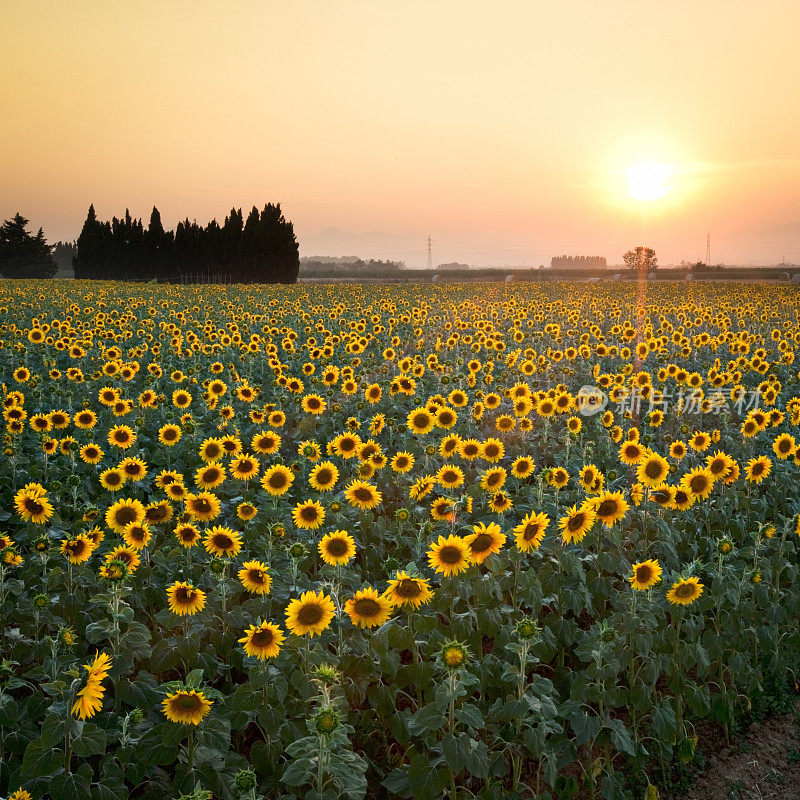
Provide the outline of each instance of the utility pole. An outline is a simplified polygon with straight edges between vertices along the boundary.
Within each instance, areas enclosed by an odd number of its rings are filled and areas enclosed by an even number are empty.
[[[709,267],[711,266],[711,256],[710,254],[711,250],[711,246],[710,231],[708,231],[707,234],[706,252],[705,261],[706,265]]]
[[[433,265],[432,262],[432,255],[431,238],[430,233],[427,238],[427,269],[431,270]]]

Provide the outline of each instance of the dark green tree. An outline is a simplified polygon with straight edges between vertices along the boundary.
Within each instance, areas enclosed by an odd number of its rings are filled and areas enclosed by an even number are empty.
[[[52,256],[51,248],[45,240],[42,228],[40,228],[35,236],[30,234],[26,229],[29,221],[18,212],[12,219],[5,221],[0,229],[0,275],[7,278],[51,278],[56,274],[58,267]]]

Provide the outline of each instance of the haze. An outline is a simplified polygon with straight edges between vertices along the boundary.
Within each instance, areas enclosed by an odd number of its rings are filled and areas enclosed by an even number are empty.
[[[230,207],[279,202],[294,223],[303,255],[354,255],[405,260],[409,265],[425,265],[425,236],[432,235],[435,262],[455,260],[477,265],[546,263],[557,253],[604,255],[613,264],[634,244],[650,244],[664,263],[704,258],[707,229],[712,233],[712,261],[734,263],[800,262],[800,50],[797,46],[800,12],[797,2],[649,2],[529,0],[525,2],[385,2],[195,3],[5,3],[0,28],[0,66],[5,77],[3,113],[0,117],[0,216],[21,212],[52,241],[76,238],[91,202],[103,219],[126,210],[146,218],[155,203],[168,227],[180,218],[221,219]],[[628,176],[639,165],[664,165],[668,191],[631,193]]]

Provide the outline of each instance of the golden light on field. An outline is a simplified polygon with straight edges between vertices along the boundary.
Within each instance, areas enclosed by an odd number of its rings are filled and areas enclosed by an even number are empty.
[[[629,167],[627,171],[628,191],[629,197],[642,202],[651,202],[663,198],[670,191],[669,178],[672,171],[669,164],[653,162],[642,162]]]

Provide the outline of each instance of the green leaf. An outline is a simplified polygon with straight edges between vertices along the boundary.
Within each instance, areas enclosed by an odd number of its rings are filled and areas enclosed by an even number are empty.
[[[73,740],[72,745],[75,754],[82,757],[86,757],[94,755],[101,755],[105,754],[107,741],[106,732],[95,724],[87,722],[83,724],[82,728],[78,736]]]
[[[444,757],[446,762],[456,775],[463,770],[465,765],[465,760],[463,750],[460,739],[448,732],[442,738],[441,744]]]
[[[438,797],[445,783],[445,770],[438,770],[431,765],[426,755],[421,754],[414,757],[409,765],[408,778],[414,800],[433,800]]]
[[[49,792],[52,800],[85,800],[90,794],[90,783],[84,773],[78,772],[79,773],[62,774],[54,777],[50,783]]]
[[[675,712],[668,700],[664,699],[657,705],[653,708],[652,717],[652,722],[653,728],[661,741],[666,744],[674,744],[675,742],[677,725]]]
[[[25,777],[42,777],[52,775],[56,770],[64,765],[64,754],[54,749],[50,746],[46,746],[39,740],[34,740],[28,744],[24,754],[21,775]]]
[[[446,719],[434,704],[428,704],[420,709],[412,715],[408,722],[408,729],[411,734],[415,736],[419,736],[424,735],[429,732],[437,730],[444,726]]]
[[[162,639],[156,643],[152,651],[150,659],[150,670],[156,674],[168,672],[178,666],[181,660],[181,655],[169,639]]]
[[[295,759],[290,762],[281,777],[281,781],[289,786],[301,786],[307,783],[310,779],[312,767],[312,763],[310,759],[302,758],[304,759]]]
[[[484,727],[484,719],[478,707],[473,704],[466,703],[460,708],[456,709],[455,716],[458,721],[463,723],[476,729],[480,729]]]

